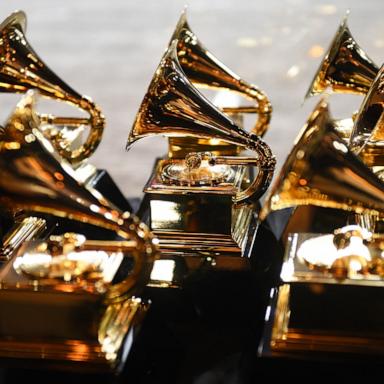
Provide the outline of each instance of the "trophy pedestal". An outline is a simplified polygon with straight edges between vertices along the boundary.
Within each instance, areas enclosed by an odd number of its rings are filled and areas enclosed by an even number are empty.
[[[214,185],[195,186],[189,185],[173,185],[161,178],[162,170],[172,161],[164,160],[158,160],[155,169],[144,190],[145,194],[144,203],[140,210],[141,217],[145,219],[153,232],[160,239],[161,259],[173,259],[181,256],[190,260],[185,263],[189,265],[210,265],[216,268],[229,269],[249,268],[249,259],[257,226],[257,203],[242,204],[237,205],[232,202],[235,191],[232,183],[222,183],[218,186]],[[243,168],[240,172],[245,172]]]
[[[266,316],[266,326],[259,350],[262,357],[283,357],[297,359],[319,361],[361,361],[365,359],[371,361],[383,359],[384,354],[384,332],[381,319],[384,314],[383,293],[384,280],[380,277],[375,275],[351,277],[341,279],[335,277],[329,272],[317,270],[301,257],[298,251],[303,242],[309,239],[318,239],[320,235],[316,234],[290,234],[287,245],[286,254],[281,274],[282,285],[272,291],[271,302],[267,309]],[[323,257],[327,257],[326,250]]]
[[[33,254],[33,244],[30,248],[25,246],[15,255],[0,269],[0,350],[0,359],[17,365],[45,367],[66,370],[86,372],[92,371],[117,373],[122,370],[143,317],[149,307],[139,299],[131,296],[107,302],[99,281],[93,280],[80,276],[70,281],[57,279],[49,276],[40,278],[20,271],[20,258],[38,258],[40,254]],[[116,270],[117,276],[124,262],[116,263],[119,259],[111,257],[108,261],[110,270]]]

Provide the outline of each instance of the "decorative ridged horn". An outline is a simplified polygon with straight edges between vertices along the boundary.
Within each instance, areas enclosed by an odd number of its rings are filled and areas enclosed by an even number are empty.
[[[250,160],[250,165],[257,166],[259,170],[255,179],[248,188],[235,198],[239,202],[252,198],[256,199],[260,197],[268,187],[273,175],[275,164],[275,159],[268,145],[257,135],[250,133],[239,127],[200,93],[197,89],[187,78],[179,62],[177,52],[177,40],[174,40],[163,57],[143,100],[128,138],[127,149],[137,140],[147,136],[160,135],[171,137],[193,137],[220,140],[237,145],[257,153],[257,157]],[[242,158],[237,156],[235,161],[240,162]]]

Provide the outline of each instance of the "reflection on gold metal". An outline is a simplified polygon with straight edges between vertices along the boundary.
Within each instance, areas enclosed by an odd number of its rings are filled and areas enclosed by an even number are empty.
[[[384,356],[384,349],[382,323],[377,315],[382,309],[382,292],[384,285],[384,277],[379,268],[372,270],[373,265],[383,265],[382,247],[383,240],[363,240],[364,235],[355,228],[343,228],[340,232],[352,234],[349,245],[350,257],[346,253],[344,258],[334,259],[333,270],[329,265],[315,266],[311,261],[320,260],[332,263],[329,253],[335,255],[337,249],[333,243],[333,235],[326,235],[310,233],[292,233],[289,238],[281,274],[282,285],[272,293],[267,319],[268,324],[259,351],[263,356],[282,356],[317,360],[326,354],[327,358],[342,357],[344,361],[352,360],[361,361],[361,355]],[[342,277],[336,273],[340,265],[347,265],[351,273]],[[357,249],[351,246],[356,240]],[[360,243],[368,241],[364,246]]]
[[[158,68],[145,96],[128,139],[127,147],[131,146],[133,142],[141,138],[152,135],[161,135],[173,137],[193,137],[211,139],[216,139],[231,143],[256,152],[257,158],[247,158],[237,157],[236,159],[221,157],[220,163],[229,163],[236,161],[245,165],[258,166],[258,172],[256,178],[243,190],[238,191],[234,197],[234,201],[241,202],[251,199],[257,199],[264,193],[272,178],[275,165],[275,159],[268,145],[257,136],[249,133],[238,127],[221,112],[210,103],[189,81],[180,65],[177,53],[177,40],[174,40],[165,54]]]
[[[310,269],[332,274],[337,279],[353,278],[359,276],[367,275],[372,272],[373,259],[368,244],[372,238],[372,234],[363,228],[356,225],[351,225],[336,230],[331,234],[323,235],[305,240],[300,246],[297,251],[297,256],[304,261],[308,265]]]
[[[25,241],[33,240],[43,233],[46,228],[46,221],[41,218],[31,216],[25,218],[20,222],[16,222],[15,224],[4,237],[2,246],[0,250],[0,262],[8,259]]]
[[[127,149],[137,140],[147,136],[162,135],[170,138],[168,158],[158,160],[144,190],[148,204],[150,227],[159,239],[162,258],[183,257],[186,261],[194,258],[204,264],[209,259],[217,265],[245,265],[241,256],[248,256],[257,222],[256,212],[258,199],[269,186],[275,167],[275,159],[269,147],[257,134],[261,135],[267,130],[272,108],[265,94],[254,86],[247,83],[234,74],[205,49],[191,30],[183,13],[141,105],[128,139]],[[249,133],[244,129],[242,117],[246,113],[258,113],[258,119],[254,128]],[[199,91],[198,86],[219,89],[217,99],[211,102]],[[242,106],[232,102],[236,94],[253,101],[254,105]],[[249,150],[257,154],[240,156],[241,150]],[[170,283],[165,281],[156,284],[171,286],[177,285],[174,281]],[[235,259],[230,263],[221,261],[229,257]]]
[[[44,130],[44,134],[54,145],[57,151],[65,158],[73,164],[89,157],[95,150],[100,142],[105,123],[104,118],[98,106],[89,98],[79,94],[55,75],[37,55],[27,41],[25,36],[26,24],[26,15],[21,10],[10,15],[0,26],[0,55],[1,59],[0,68],[0,92],[9,92],[24,93],[31,89],[37,89],[44,96],[59,101],[64,101],[89,113],[90,118],[58,117],[50,115],[40,115],[42,126],[47,124],[48,128]],[[63,125],[69,127],[80,127],[84,125],[90,126],[89,135],[84,144],[75,149],[70,148],[65,136],[58,131],[54,132],[48,127],[52,125]]]
[[[265,93],[254,85],[246,82],[230,70],[223,64],[209,51],[202,45],[195,34],[191,29],[186,18],[186,12],[184,11],[181,16],[171,39],[170,46],[174,40],[177,40],[176,51],[180,66],[182,70],[190,82],[199,87],[204,87],[222,89],[238,93],[247,99],[253,101],[256,105],[234,107],[228,106],[220,106],[223,112],[232,114],[243,113],[258,113],[258,119],[254,127],[251,132],[262,137],[268,128],[272,110],[271,105]]]
[[[375,216],[383,216],[384,202],[384,191],[383,184],[347,147],[345,143],[335,132],[329,115],[327,101],[321,100],[312,114],[296,140],[295,145],[282,168],[281,172],[271,190],[260,215],[261,219],[265,219],[269,212],[302,205],[314,205],[320,207],[339,209],[361,214],[365,213]]]
[[[351,135],[350,141],[350,145],[353,151],[359,155],[369,166],[379,166],[384,165],[383,158],[384,132],[384,67],[381,67],[372,85],[361,106],[355,122],[354,128]]]
[[[333,119],[332,123],[334,128],[339,135],[340,137],[344,139],[346,143],[349,143],[354,125],[354,121],[353,118],[346,118],[342,119]]]
[[[334,92],[362,94],[366,94],[377,74],[379,68],[375,64],[360,47],[352,36],[347,24],[347,17],[345,17],[339,27],[334,37],[326,54],[323,59],[307,92],[306,98],[318,94],[322,93],[329,88]]]
[[[38,120],[34,112],[34,94],[29,92],[25,95],[8,121],[0,136],[0,167],[1,171],[0,186],[0,204],[12,211],[19,209],[29,212],[39,212],[87,223],[113,231],[126,240],[136,242],[136,250],[132,253],[137,253],[136,263],[132,275],[137,279],[136,283],[143,284],[148,277],[153,259],[156,255],[156,242],[148,228],[135,217],[128,213],[124,213],[115,208],[97,191],[83,186],[72,177],[73,171],[70,165],[59,156],[55,150],[39,131],[37,124]],[[131,280],[124,288],[111,292],[112,297],[118,298],[123,292],[134,288]]]
[[[162,176],[163,176],[165,182],[169,181],[169,184],[190,186],[215,185],[228,181],[233,177],[234,170],[226,164],[216,164],[216,159],[211,152],[194,152],[187,155],[184,162],[174,161],[163,168]]]
[[[31,284],[31,280],[37,285],[59,290],[65,286],[64,290],[73,292],[77,290],[84,290],[88,292],[104,294],[108,298],[107,290],[112,289],[116,292],[120,291],[124,295],[127,286],[134,286],[137,275],[128,274],[117,283],[111,283],[114,277],[121,266],[124,258],[131,258],[135,263],[139,263],[140,253],[136,251],[137,241],[113,241],[87,240],[84,235],[73,233],[66,233],[59,236],[51,236],[48,240],[28,243],[13,260],[13,268],[19,274],[24,274],[27,279],[25,284]],[[22,287],[23,283],[19,282],[18,287]]]
[[[141,299],[133,296],[133,290],[127,292],[126,288],[130,279],[133,283],[139,279],[135,274],[135,267],[129,268],[123,260],[132,258],[136,263],[141,256],[137,249],[137,241],[101,241],[87,240],[83,235],[68,233],[61,236],[55,236],[46,241],[35,241],[23,244],[19,251],[0,270],[0,301],[2,309],[0,316],[0,356],[7,357],[39,360],[39,364],[56,364],[81,363],[77,369],[110,370],[119,371],[122,367],[133,340],[134,333],[148,307]],[[118,290],[123,294],[118,300],[112,299]]]

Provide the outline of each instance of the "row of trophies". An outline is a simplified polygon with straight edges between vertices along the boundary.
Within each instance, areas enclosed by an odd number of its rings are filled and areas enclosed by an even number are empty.
[[[23,93],[21,100],[0,132],[0,195],[2,242],[0,275],[0,357],[86,366],[119,371],[125,363],[127,346],[150,305],[138,296],[145,286],[174,289],[182,288],[184,275],[207,264],[214,270],[248,270],[253,268],[272,292],[259,351],[262,356],[343,354],[347,356],[383,354],[384,348],[378,310],[384,267],[381,255],[380,221],[384,211],[384,189],[382,180],[383,106],[383,69],[379,69],[355,42],[344,19],[307,95],[322,93],[329,88],[335,92],[364,94],[365,98],[358,113],[340,121],[331,118],[326,98],[320,101],[305,125],[261,209],[258,200],[268,188],[274,174],[275,158],[262,137],[268,129],[272,108],[265,94],[230,71],[203,47],[189,26],[183,13],[140,107],[128,139],[128,149],[136,140],[153,135],[169,136],[168,154],[157,161],[145,187],[140,219],[135,216],[113,180],[90,164],[88,159],[100,142],[105,123],[101,110],[92,100],[79,94],[57,77],[34,52],[25,37],[26,15],[19,11],[9,16],[0,26],[0,91]],[[35,105],[38,94],[76,107],[88,113],[89,117],[60,117],[36,112]],[[201,93],[200,86],[235,93],[250,101],[251,105],[216,105]],[[276,257],[270,252],[264,236],[267,230],[281,251]],[[324,319],[323,305],[339,306],[341,299],[346,305],[332,312],[332,319]],[[244,114],[256,114],[257,122],[249,131],[244,126]],[[359,313],[363,323],[352,321]],[[178,275],[180,263],[184,274]]]

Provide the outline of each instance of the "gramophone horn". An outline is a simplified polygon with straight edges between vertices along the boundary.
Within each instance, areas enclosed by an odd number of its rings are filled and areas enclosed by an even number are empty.
[[[350,139],[350,146],[353,151],[361,157],[368,166],[380,165],[384,165],[384,152],[383,148],[384,142],[384,97],[383,93],[384,87],[384,66],[382,66],[377,75],[358,112]],[[381,159],[380,164],[378,164],[378,159]]]
[[[104,118],[99,108],[90,98],[81,95],[74,90],[53,73],[32,49],[25,37],[26,21],[26,15],[21,10],[10,15],[0,26],[1,39],[0,44],[0,92],[9,92],[24,93],[28,90],[37,89],[44,96],[56,100],[65,102],[75,106],[89,113],[90,118],[56,117],[49,115],[41,115],[42,123],[72,126],[87,125],[91,127],[89,134],[86,140],[80,147],[73,150],[69,148],[60,141],[60,136],[52,136],[48,137],[53,143],[58,152],[71,163],[79,162],[92,154],[100,142],[105,123]]]
[[[257,165],[259,169],[256,179],[247,189],[239,194],[235,200],[240,202],[252,198],[258,198],[267,188],[272,178],[275,165],[275,159],[268,145],[256,135],[249,133],[235,125],[227,116],[217,108],[198,91],[187,78],[180,65],[177,54],[177,40],[174,40],[163,57],[157,69],[139,110],[128,138],[127,149],[131,146],[133,142],[144,137],[154,135],[162,135],[170,137],[195,137],[209,139],[216,139],[231,143],[257,152],[258,157],[250,160],[250,165]],[[221,161],[226,157],[221,157],[216,160]],[[237,162],[241,162],[241,157],[237,157]]]
[[[80,184],[71,176],[73,170],[69,164],[59,156],[51,144],[38,129],[39,120],[33,110],[34,102],[33,92],[29,91],[20,102],[0,134],[0,205],[12,211],[19,209],[34,213],[44,213],[67,218],[101,227],[113,231],[126,240],[131,241],[132,254],[135,259],[135,266],[129,279],[121,283],[111,294],[117,296],[133,287],[137,281],[146,278],[157,249],[152,235],[148,228],[134,216],[128,213],[123,213],[114,207],[98,192],[90,188],[86,188]]]
[[[328,110],[328,106],[326,100],[321,100],[312,114],[296,140],[296,144],[287,159],[267,198],[260,215],[261,220],[265,219],[270,212],[286,208],[304,205],[313,205],[321,207],[340,209],[357,213],[364,213],[383,216],[384,210],[384,191],[383,184],[347,147],[345,143],[334,131]]]
[[[307,92],[306,98],[322,93],[329,87],[333,92],[363,94],[367,93],[379,69],[376,65],[361,48],[352,36],[347,24],[347,15],[340,25],[336,33],[326,54],[323,59]]]
[[[243,80],[225,66],[201,44],[197,37],[188,24],[185,10],[181,16],[170,42],[177,39],[177,54],[181,68],[192,84],[200,87],[217,88],[221,88],[236,92],[257,104],[255,106],[231,107],[225,107],[221,108],[224,113],[258,113],[258,119],[254,127],[251,131],[261,137],[267,131],[272,111],[271,105],[265,93],[254,85],[250,84]]]

